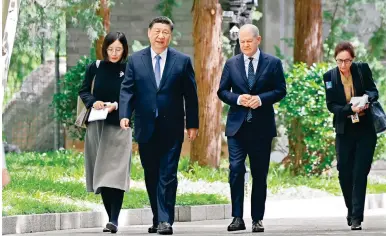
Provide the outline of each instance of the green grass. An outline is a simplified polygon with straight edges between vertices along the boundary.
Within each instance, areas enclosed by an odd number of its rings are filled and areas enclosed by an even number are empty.
[[[46,153],[27,153],[7,155],[7,164],[11,177],[11,183],[3,191],[3,212],[7,215],[58,212],[68,212],[89,210],[81,202],[87,202],[91,204],[102,204],[100,196],[91,193],[87,193],[84,184],[81,180],[84,176],[84,158],[82,153],[67,151],[57,151]],[[291,187],[304,186],[328,192],[335,195],[342,195],[337,176],[328,177],[316,176],[293,176],[279,164],[271,164],[268,179],[268,186],[271,192],[275,193],[283,189]],[[220,167],[216,169],[205,167],[200,167],[197,163],[191,164],[186,156],[180,159],[178,169],[180,174],[191,181],[203,180],[209,182],[218,181],[228,183],[228,161],[222,160]],[[228,199],[223,196],[212,194],[183,194],[177,196],[176,205],[198,205],[228,203]],[[149,203],[146,191],[138,189],[130,189],[129,193],[125,195],[123,205],[125,209],[148,207]],[[131,178],[135,180],[143,180],[143,170],[138,156],[133,156]],[[373,184],[369,183],[367,193],[386,193],[386,184]]]
[[[31,214],[83,211],[91,210],[82,204],[85,202],[98,204],[102,204],[100,195],[86,192],[84,183],[80,180],[84,178],[84,161],[83,154],[70,151],[58,151],[46,153],[31,153],[13,154],[7,155],[7,164],[11,177],[11,182],[7,187],[3,189],[3,215]],[[213,194],[184,194],[182,195],[177,195],[177,205],[197,205],[227,203],[230,202],[222,196]],[[149,205],[148,197],[146,191],[138,189],[130,189],[129,193],[124,196],[123,209],[141,208]],[[132,178],[138,180],[143,180],[143,171],[138,158],[133,158],[133,165]]]
[[[229,203],[229,201],[226,197],[217,195],[215,194],[199,194],[189,193],[187,194],[177,195],[176,205],[184,206],[195,205],[219,204],[225,204]]]
[[[341,195],[341,192],[339,182],[337,176],[328,177],[320,176],[292,176],[288,170],[284,169],[281,165],[277,164],[271,164],[268,177],[268,186],[273,193],[277,192],[281,189],[292,187],[305,186],[311,188],[317,189],[328,192],[335,195]]]
[[[31,214],[54,213],[59,213],[80,211],[84,211],[88,210],[87,208],[78,206],[71,204],[60,202],[58,200],[47,194],[39,192],[32,193],[28,193],[21,191],[12,190],[8,190],[3,191],[3,215],[22,215]]]

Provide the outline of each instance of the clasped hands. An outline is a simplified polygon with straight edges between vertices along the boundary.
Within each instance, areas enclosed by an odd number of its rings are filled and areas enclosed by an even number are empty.
[[[362,95],[364,96],[358,97],[352,97],[350,103],[352,104],[351,108],[354,113],[360,113],[369,108],[368,95],[366,94]]]
[[[262,105],[261,104],[259,97],[257,95],[243,94],[241,94],[239,99],[240,105],[254,109],[255,109]]]
[[[366,105],[362,107],[358,106],[356,105],[358,104],[353,104],[351,107],[352,111],[355,113],[360,113],[367,109],[368,109],[369,105],[368,102]]]

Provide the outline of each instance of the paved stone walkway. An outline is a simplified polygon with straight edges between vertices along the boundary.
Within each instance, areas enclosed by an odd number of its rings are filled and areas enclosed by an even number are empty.
[[[344,217],[298,218],[274,219],[263,220],[266,229],[266,233],[258,235],[286,235],[296,236],[339,235],[372,235],[377,236],[386,235],[386,209],[380,210],[371,210],[366,212],[365,221],[363,225],[364,230],[360,231],[351,231],[346,224]],[[231,220],[208,221],[196,222],[176,223],[174,226],[174,235],[181,235],[188,236],[199,235],[203,236],[226,235],[257,235],[256,233],[251,234],[251,220],[246,218],[247,230],[231,233],[227,233],[226,228]],[[62,231],[28,234],[25,235],[37,236],[42,235],[62,236],[66,235],[77,236],[106,235],[112,235],[109,233],[102,233],[102,228],[95,228],[91,229],[70,230]],[[117,235],[151,235],[147,233],[147,226],[130,226],[121,228]]]

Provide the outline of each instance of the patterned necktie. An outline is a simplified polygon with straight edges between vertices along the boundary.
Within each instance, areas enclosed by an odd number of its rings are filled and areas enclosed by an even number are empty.
[[[249,60],[250,60],[248,68],[248,81],[249,89],[251,90],[255,79],[255,75],[254,71],[253,62],[252,62],[254,58],[252,57],[250,57]],[[247,114],[246,119],[249,123],[250,122],[252,118],[252,113],[251,109],[249,109]]]
[[[159,87],[161,78],[160,65],[161,56],[160,55],[156,55],[155,58],[156,58],[155,71],[154,70],[156,81],[157,87]]]

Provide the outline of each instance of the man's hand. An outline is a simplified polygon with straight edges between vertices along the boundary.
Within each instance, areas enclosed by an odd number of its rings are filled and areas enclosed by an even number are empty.
[[[121,118],[120,125],[123,130],[127,130],[129,127],[129,119],[125,118],[123,118],[122,120]]]
[[[189,128],[191,129],[187,129],[188,137],[190,141],[194,141],[198,134],[198,129],[196,128]]]
[[[240,100],[239,98],[240,105],[245,106],[243,107],[248,107],[248,104],[250,100],[252,97],[251,95],[247,94],[243,94],[239,96]]]
[[[253,109],[255,109],[259,107],[260,106],[261,106],[260,100],[258,96],[251,96],[251,98],[248,102],[247,106]]]
[[[97,110],[100,110],[104,108],[104,102],[100,101],[96,101],[93,105],[93,108]]]

